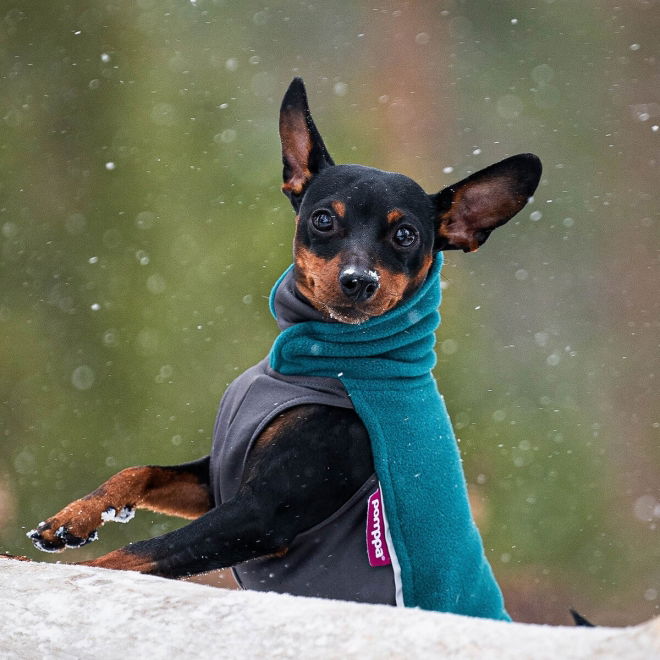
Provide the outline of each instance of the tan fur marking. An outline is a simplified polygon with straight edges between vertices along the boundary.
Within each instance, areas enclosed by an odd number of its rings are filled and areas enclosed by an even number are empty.
[[[149,557],[127,552],[121,549],[113,551],[93,560],[82,562],[78,562],[77,565],[83,565],[118,570],[125,570],[149,573],[153,571],[155,567],[155,563]]]
[[[295,412],[297,407],[294,407],[287,410],[279,415],[269,422],[268,426],[261,432],[255,443],[254,448],[262,448],[269,444],[292,422],[292,418],[295,419],[297,415]]]
[[[16,560],[17,561],[31,562],[32,560],[29,558],[25,556],[21,555],[14,555],[6,553],[0,553],[0,558]]]
[[[332,201],[331,205],[337,216],[344,219],[346,212],[346,207],[344,203],[340,201]]]
[[[377,294],[382,294],[376,296],[374,302],[379,302],[381,308],[378,314],[382,314],[394,308],[400,301],[411,283],[410,279],[404,273],[394,273],[383,268],[379,269],[381,286]]]
[[[411,285],[412,287],[417,288],[424,281],[433,262],[433,258],[431,253],[424,258],[422,266],[419,272],[416,277],[412,280]]]
[[[61,527],[65,527],[69,533],[84,540],[104,524],[102,514],[112,507],[118,514],[124,507],[147,509],[158,512],[190,519],[195,519],[209,510],[211,503],[210,494],[207,487],[199,483],[194,474],[157,467],[142,466],[125,469],[112,477],[93,492],[71,503],[59,512],[45,521],[44,525],[37,528],[44,541],[57,544],[59,540],[55,532]]]
[[[142,496],[134,505],[138,508],[148,509],[157,512],[189,519],[195,519],[207,512],[211,504],[210,495],[207,485],[200,484],[193,473],[177,472],[161,468],[149,468],[151,472],[151,478]]]
[[[305,247],[298,245],[295,250],[296,278],[296,283],[300,291],[316,309],[327,314],[331,311],[329,306],[345,304],[342,300],[339,285],[340,255],[336,256],[329,260],[324,259],[314,254]]]
[[[306,184],[311,178],[311,172],[306,168],[301,175],[294,174],[290,180],[286,183],[282,184],[281,189],[285,192],[291,192],[297,195],[302,193]]]
[[[386,217],[388,224],[391,224],[404,216],[404,212],[396,208],[390,211],[389,211]]]

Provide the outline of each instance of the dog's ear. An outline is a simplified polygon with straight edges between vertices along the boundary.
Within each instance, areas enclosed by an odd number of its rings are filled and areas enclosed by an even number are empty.
[[[323,169],[334,164],[312,119],[307,100],[305,88],[302,79],[297,77],[293,79],[285,95],[281,106],[279,128],[282,147],[283,171],[283,191],[289,198],[297,212],[306,187],[314,176]]]
[[[485,242],[492,231],[508,221],[522,209],[536,189],[540,179],[542,169],[540,160],[534,154],[520,154],[506,159],[477,172],[431,196],[436,211],[437,229],[434,250],[461,249],[466,252],[474,251]]]

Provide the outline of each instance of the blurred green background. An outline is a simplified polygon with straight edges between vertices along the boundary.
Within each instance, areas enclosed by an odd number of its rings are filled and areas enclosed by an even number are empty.
[[[0,550],[48,561],[90,558],[132,540],[162,533],[181,523],[142,511],[130,526],[106,525],[99,542],[76,552],[47,556],[32,549],[24,532],[125,465],[184,462],[208,453],[216,406],[228,382],[266,353],[276,330],[266,306],[267,291],[289,261],[294,216],[281,191],[277,112],[282,94],[293,75],[304,76],[316,122],[336,162],[356,162],[405,172],[432,193],[482,167],[521,150],[538,153],[546,169],[535,201],[475,254],[448,254],[437,375],[456,426],[478,522],[514,619],[567,624],[569,605],[601,624],[624,625],[648,619],[660,610],[660,464],[656,370],[658,327],[657,231],[660,101],[660,4],[650,1],[578,3],[567,0],[528,2],[254,2],[153,0],[51,3],[4,0],[0,14]]]

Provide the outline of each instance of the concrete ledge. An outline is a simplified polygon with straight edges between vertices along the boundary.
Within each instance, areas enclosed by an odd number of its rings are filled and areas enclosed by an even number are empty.
[[[131,573],[66,565],[19,562],[0,558],[0,654],[4,659],[55,658],[163,658],[182,657],[224,659],[278,657],[309,658],[426,658],[437,657],[552,660],[573,658],[660,659],[660,618],[629,628],[576,628],[502,623],[454,615],[264,593],[232,591]]]

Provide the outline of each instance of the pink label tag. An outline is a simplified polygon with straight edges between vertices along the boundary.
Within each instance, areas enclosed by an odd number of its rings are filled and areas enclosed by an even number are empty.
[[[368,504],[366,531],[367,549],[369,563],[371,567],[390,565],[391,561],[387,544],[385,530],[382,501],[380,487],[369,497]]]

